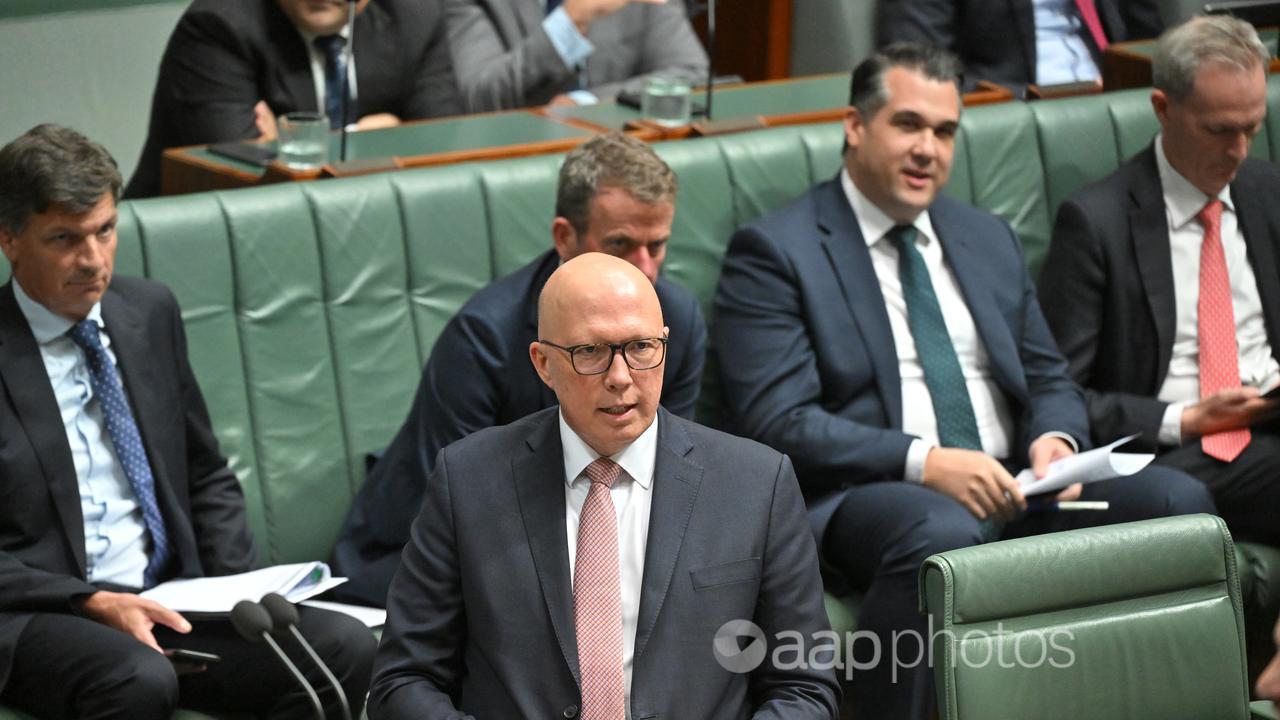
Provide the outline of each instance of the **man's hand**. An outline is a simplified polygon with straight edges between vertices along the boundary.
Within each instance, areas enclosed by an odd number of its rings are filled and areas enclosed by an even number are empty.
[[[1076,454],[1071,446],[1062,438],[1053,436],[1044,436],[1033,442],[1029,449],[1029,456],[1033,472],[1037,479],[1042,479],[1047,473],[1050,465],[1053,461]],[[1082,493],[1082,484],[1076,483],[1065,488],[1054,498],[1061,502],[1077,500]]]
[[[665,4],[666,0],[565,0],[562,6],[569,17],[577,27],[580,33],[584,35],[588,33],[591,24],[596,20],[614,13],[631,3]]]
[[[578,104],[567,94],[562,93],[555,96],[546,104],[550,107],[559,106],[574,106]]]
[[[1182,413],[1182,435],[1184,440],[1189,440],[1213,433],[1244,428],[1276,411],[1277,406],[1274,401],[1262,398],[1258,389],[1251,387],[1241,387],[1221,391],[1185,408]]]
[[[97,591],[83,601],[81,608],[85,615],[94,620],[128,634],[159,652],[163,652],[152,633],[152,628],[157,624],[164,625],[180,633],[191,632],[191,624],[178,613],[155,602],[133,594]]]
[[[375,113],[360,118],[356,123],[356,130],[366,130],[395,127],[401,124],[401,119],[396,115],[389,113]]]
[[[276,140],[278,136],[278,132],[274,113],[268,105],[263,101],[259,101],[254,105],[255,126],[259,134],[258,141],[267,141]]]
[[[982,521],[997,513],[1011,520],[1019,510],[1025,510],[1026,502],[1016,481],[998,461],[978,451],[950,448],[933,447],[927,455],[924,466],[923,484],[958,501],[976,517]]]

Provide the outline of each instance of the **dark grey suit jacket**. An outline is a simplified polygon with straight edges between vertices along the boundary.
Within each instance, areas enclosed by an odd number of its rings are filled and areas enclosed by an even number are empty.
[[[253,106],[262,99],[276,115],[289,112],[323,110],[323,98],[317,98],[308,52],[302,37],[275,0],[195,0],[181,17],[162,58],[152,106],[149,132],[138,167],[125,193],[127,197],[148,197],[160,193],[160,157],[166,148],[257,138]],[[460,114],[462,110],[450,64],[441,0],[372,0],[356,18],[353,47],[356,69],[357,106],[354,118],[376,113],[391,113],[405,120]]]
[[[1175,333],[1176,307],[1168,224],[1154,148],[1146,149],[1112,175],[1079,191],[1060,206],[1040,285],[1046,318],[1069,362],[1071,375],[1085,388],[1091,424],[1099,442],[1141,432],[1132,446],[1154,451],[1158,443],[1158,432],[1167,404],[1155,399],[1168,373]],[[1280,171],[1271,163],[1247,159],[1230,188],[1261,299],[1267,335],[1273,353],[1280,351],[1280,209],[1274,202],[1280,195]]]
[[[115,277],[102,300],[102,315],[154,475],[158,499],[175,559],[164,579],[236,573],[250,569],[255,550],[246,524],[242,489],[219,451],[199,388],[188,364],[184,329],[176,301],[166,287],[148,280]],[[32,613],[72,613],[72,600],[97,590],[86,582],[85,539],[77,477],[59,409],[36,342],[15,299],[10,283],[0,287],[0,480],[0,648],[0,689],[5,685],[17,640]]]
[[[564,63],[543,28],[545,0],[446,0],[449,41],[464,105],[469,113],[547,104],[554,96],[577,88],[578,72]],[[587,37],[596,49],[586,62],[586,89],[605,100],[611,99],[631,79],[656,72],[686,77],[694,81],[705,80],[708,59],[686,16],[683,0],[669,0],[664,4],[631,4],[591,25]]]
[[[926,42],[954,51],[964,63],[966,86],[983,79],[1018,88],[1036,82],[1036,53],[1034,13],[1031,0],[878,0],[876,23],[877,46],[899,41],[917,41]],[[1158,10],[1158,3],[1153,0],[1094,0],[1105,34],[1110,42],[1157,37],[1163,29]],[[1101,69],[1101,53],[1089,33],[1084,32],[1085,41]]]
[[[564,469],[557,408],[549,408],[509,425],[478,431],[442,451],[390,594],[387,622],[374,671],[369,717],[390,719],[575,717],[581,702],[565,521]],[[789,460],[771,449],[705,428],[660,409],[655,473],[634,659],[631,706],[634,719],[836,718],[839,690],[833,670],[781,670],[770,659],[749,675],[730,673],[717,662],[712,647],[718,629],[732,619],[755,621],[773,648],[778,631],[793,630],[807,638],[828,628],[814,542],[805,525],[803,505]]]
[[[776,448],[794,458],[819,542],[847,487],[857,483],[902,479],[908,448],[914,438],[904,433],[901,387],[895,341],[871,255],[838,179],[818,184],[794,204],[738,229],[729,245],[715,301],[712,335],[718,353],[724,390],[735,431]],[[1065,432],[1087,448],[1089,433],[1081,390],[1070,378],[1041,313],[1017,237],[1007,223],[991,214],[940,195],[929,209],[931,220],[988,355],[992,376],[1004,394],[1016,424],[1012,460],[1025,467],[1029,442],[1047,432]]]

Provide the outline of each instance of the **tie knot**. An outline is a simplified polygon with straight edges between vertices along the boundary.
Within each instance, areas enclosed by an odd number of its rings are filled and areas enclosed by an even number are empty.
[[[68,335],[76,344],[86,352],[95,353],[102,350],[98,325],[95,321],[86,318],[73,326]]]
[[[1197,214],[1197,219],[1205,229],[1218,228],[1220,224],[1223,207],[1222,201],[1215,198],[1207,203]]]
[[[313,40],[314,45],[326,55],[332,57],[340,53],[346,44],[346,40],[343,36],[336,34],[331,35],[319,36]]]
[[[907,246],[913,246],[917,236],[917,229],[912,225],[904,225],[900,224],[893,227],[886,235],[889,240],[895,244],[900,251]]]
[[[621,470],[620,466],[610,459],[606,457],[602,457],[593,461],[584,471],[592,483],[597,483],[601,484],[610,489],[620,476]]]

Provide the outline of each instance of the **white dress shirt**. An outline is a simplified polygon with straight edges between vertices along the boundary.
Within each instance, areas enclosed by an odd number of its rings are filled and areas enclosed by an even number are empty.
[[[857,189],[846,170],[841,170],[841,182],[868,247],[887,309],[897,353],[902,392],[903,431],[918,438],[909,447],[903,479],[922,483],[925,455],[939,443],[935,412],[908,321],[908,314],[900,280],[897,248],[886,236],[896,224]],[[996,458],[1007,458],[1010,453],[1010,438],[1014,436],[1014,426],[1006,399],[991,374],[988,356],[951,268],[947,264],[927,211],[918,216],[914,223],[917,234],[916,244],[925,262],[966,382],[984,453]]]
[[[1205,230],[1195,217],[1210,199],[1173,168],[1163,150],[1163,138],[1161,134],[1155,140],[1155,151],[1169,231],[1176,314],[1175,336],[1167,375],[1157,395],[1159,400],[1170,403],[1165,412],[1159,434],[1159,441],[1167,446],[1181,443],[1181,415],[1184,408],[1200,399],[1198,316],[1200,255]],[[1220,230],[1231,290],[1238,347],[1238,362],[1242,385],[1266,389],[1280,382],[1280,370],[1269,346],[1258,288],[1247,253],[1247,248],[1228,186],[1217,195],[1223,204]]]
[[[623,469],[610,494],[617,517],[624,663],[624,686],[627,703],[627,717],[631,718],[630,701],[635,643],[652,498],[658,424],[657,419],[627,448],[609,457]],[[569,577],[573,578],[580,513],[592,483],[584,472],[587,466],[599,457],[568,425],[561,410],[559,420],[565,472],[566,533],[569,563]]]
[[[1089,31],[1079,16],[1074,0],[1033,0],[1036,49],[1035,82],[1041,85],[1050,85],[1099,79],[1101,75],[1084,37]]]
[[[35,338],[58,405],[77,476],[84,530],[87,578],[91,582],[107,582],[122,586],[141,588],[147,560],[147,530],[132,488],[116,455],[105,421],[100,403],[95,402],[88,365],[83,351],[67,334],[75,323],[52,312],[31,298],[16,280],[12,284],[15,298]],[[109,334],[101,332],[101,340],[112,363],[116,363]],[[100,304],[95,304],[87,316],[103,329]]]
[[[326,114],[326,76],[325,67],[326,61],[324,53],[315,45],[314,40],[320,36],[305,31],[299,28],[298,31],[302,38],[308,53],[317,102],[317,113]],[[348,94],[352,101],[358,98],[356,74],[356,61],[353,47],[348,66]],[[347,27],[345,23],[337,34],[351,42]],[[354,129],[354,123],[350,123],[349,129]]]

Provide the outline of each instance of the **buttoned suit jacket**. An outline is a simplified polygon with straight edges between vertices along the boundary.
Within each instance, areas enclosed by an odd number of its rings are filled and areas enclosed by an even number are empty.
[[[245,518],[244,499],[239,483],[219,451],[201,394],[188,363],[184,330],[176,301],[166,287],[148,280],[116,276],[101,301],[102,316],[154,476],[157,497],[174,557],[164,579],[228,574],[250,570],[255,551]],[[76,472],[59,407],[38,347],[9,283],[0,288],[0,387],[0,516],[0,689],[6,682],[18,638],[32,613],[72,613],[74,599],[97,590],[87,582],[84,529]]]
[[[324,98],[317,98],[309,54],[303,38],[275,0],[195,0],[181,17],[163,55],[152,104],[148,136],[136,171],[125,194],[129,197],[145,197],[159,194],[161,155],[166,148],[257,138],[254,104],[264,100],[275,115],[296,111],[324,111]],[[391,113],[404,120],[453,115],[462,111],[449,58],[441,0],[372,0],[356,18],[352,48],[356,70],[356,111],[350,115],[357,118],[376,113]]]
[[[878,0],[876,21],[878,46],[899,41],[926,42],[955,52],[963,62],[967,87],[979,79],[1019,87],[1036,82],[1036,34],[1032,0]],[[1105,35],[1110,42],[1157,37],[1163,29],[1157,3],[1152,0],[1094,0]],[[1087,29],[1081,34],[1100,70],[1102,54]]]
[[[1155,451],[1166,403],[1155,399],[1168,374],[1176,330],[1177,312],[1167,215],[1154,147],[1149,147],[1111,175],[1079,191],[1060,206],[1040,283],[1046,318],[1069,363],[1070,373],[1085,389],[1090,421],[1099,442],[1139,433],[1132,447]],[[1263,310],[1267,338],[1274,356],[1280,348],[1280,210],[1272,200],[1280,195],[1280,171],[1271,163],[1247,159],[1229,187]]]
[[[462,99],[469,113],[547,104],[555,96],[578,88],[578,70],[566,66],[542,26],[545,15],[545,0],[446,0],[450,43]],[[586,90],[608,101],[633,78],[657,72],[705,82],[708,59],[688,20],[683,0],[670,0],[663,4],[631,4],[592,23],[586,36],[595,49],[586,62]]]
[[[795,462],[820,548],[825,529],[849,487],[861,483],[903,479],[906,454],[914,437],[903,432],[903,405],[896,345],[871,254],[838,178],[818,184],[793,204],[739,228],[729,244],[714,304],[713,339],[719,351],[721,377],[733,430],[789,454]],[[1007,401],[1015,426],[1009,461],[1026,467],[1029,442],[1047,432],[1065,432],[1087,449],[1089,433],[1081,390],[1066,374],[1066,365],[1042,316],[1017,237],[1007,223],[993,215],[940,194],[927,211],[989,359],[990,374]]]
[[[512,422],[556,403],[555,394],[540,380],[528,356],[528,345],[537,338],[537,306],[542,289],[561,261],[552,249],[519,270],[492,283],[472,297],[449,322],[434,345],[407,418],[356,497],[334,548],[334,568],[350,580],[339,589],[339,598],[379,606],[385,605],[387,591],[439,450],[478,429]],[[655,287],[671,337],[663,370],[662,406],[679,415],[692,418],[705,362],[706,324],[695,297],[661,277]]]
[[[566,531],[565,474],[557,408],[548,408],[510,425],[482,430],[442,451],[390,594],[387,621],[371,687],[370,717],[386,719],[575,717],[580,708],[579,671]],[[779,630],[795,631],[809,644],[814,633],[828,629],[814,542],[805,525],[803,505],[789,460],[774,450],[691,423],[659,408],[656,463],[636,636],[630,705],[633,719],[836,718],[839,694],[834,671],[816,666],[779,670],[768,657],[753,673],[730,672],[720,665],[712,648],[717,632],[730,620],[751,620],[774,648]]]

